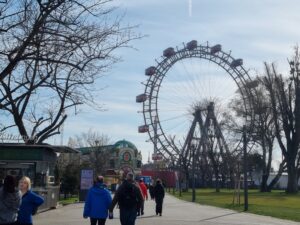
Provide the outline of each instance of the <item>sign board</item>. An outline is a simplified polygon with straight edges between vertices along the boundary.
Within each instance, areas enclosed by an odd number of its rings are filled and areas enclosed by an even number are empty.
[[[81,170],[80,189],[83,190],[89,190],[93,185],[93,170],[89,169],[85,169]]]

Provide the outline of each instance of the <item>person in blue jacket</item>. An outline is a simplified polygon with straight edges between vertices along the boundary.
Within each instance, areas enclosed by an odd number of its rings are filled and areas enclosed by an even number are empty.
[[[18,215],[17,224],[24,225],[31,225],[33,224],[32,215],[36,213],[38,207],[44,203],[44,199],[42,197],[31,191],[31,182],[29,177],[23,176],[19,182],[19,188],[22,194],[22,202],[19,211]]]
[[[107,189],[105,184],[103,182],[103,178],[102,176],[98,176],[94,186],[89,190],[85,203],[84,208],[83,217],[86,218],[90,217],[90,219],[91,225],[101,225],[105,225],[106,220],[108,216],[108,210],[111,204],[112,200],[111,194],[110,193]]]

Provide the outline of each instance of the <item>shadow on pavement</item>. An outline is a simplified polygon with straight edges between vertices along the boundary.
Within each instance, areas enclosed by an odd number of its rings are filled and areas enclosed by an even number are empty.
[[[239,212],[232,212],[234,213],[230,213],[222,215],[209,218],[206,218],[198,221],[201,222],[211,220],[224,217],[237,214],[241,213]]]

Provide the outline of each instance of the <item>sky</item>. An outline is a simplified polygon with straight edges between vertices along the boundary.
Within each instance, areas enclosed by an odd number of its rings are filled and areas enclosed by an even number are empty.
[[[148,141],[148,134],[138,134],[138,126],[144,124],[143,115],[137,112],[142,110],[142,105],[135,102],[135,97],[145,91],[142,83],[148,79],[144,74],[146,68],[156,64],[155,60],[160,58],[164,49],[177,46],[182,49],[182,42],[186,43],[192,40],[197,40],[199,44],[208,42],[209,45],[220,44],[225,52],[231,51],[233,57],[243,59],[245,68],[250,70],[250,76],[263,72],[263,62],[276,62],[280,71],[286,71],[287,58],[293,54],[293,46],[299,42],[300,36],[299,22],[300,18],[300,2],[296,0],[209,0],[117,0],[111,3],[118,7],[114,14],[125,14],[123,24],[138,25],[135,31],[146,37],[132,42],[133,49],[121,49],[116,54],[122,57],[122,62],[116,64],[106,76],[97,81],[97,87],[104,88],[95,99],[104,106],[105,111],[98,111],[86,106],[82,107],[78,115],[69,117],[64,126],[63,144],[67,144],[68,138],[91,129],[109,136],[113,143],[121,139],[125,139],[135,144],[142,153],[144,162],[148,160],[148,156],[153,150],[153,144]],[[166,86],[171,84],[172,78],[163,81],[162,90]],[[173,101],[172,96],[165,94],[165,103]],[[58,136],[51,141],[59,145],[62,138]],[[197,62],[191,61],[186,64],[189,68],[192,63],[197,67]],[[180,95],[179,91],[176,96]]]

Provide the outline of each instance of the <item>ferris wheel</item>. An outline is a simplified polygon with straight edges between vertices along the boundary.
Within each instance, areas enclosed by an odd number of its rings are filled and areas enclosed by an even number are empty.
[[[139,133],[148,133],[150,138],[154,145],[154,153],[159,153],[165,158],[175,161],[190,148],[195,143],[206,142],[214,136],[216,145],[222,145],[226,151],[237,149],[239,137],[229,129],[224,129],[222,123],[229,116],[235,120],[235,123],[246,123],[243,121],[234,115],[232,108],[232,102],[240,96],[242,100],[240,103],[244,111],[251,112],[251,104],[247,104],[245,100],[250,94],[247,86],[252,82],[247,72],[244,68],[242,59],[236,59],[231,56],[231,52],[225,52],[219,44],[211,46],[207,43],[203,44],[198,44],[196,40],[192,40],[181,47],[171,48],[164,49],[162,57],[156,60],[156,65],[150,67],[145,70],[145,74],[148,78],[145,84],[145,92],[136,97],[136,102],[143,104],[143,114],[144,124],[138,127]],[[251,123],[251,113],[245,113],[250,116],[245,118],[247,123]]]

